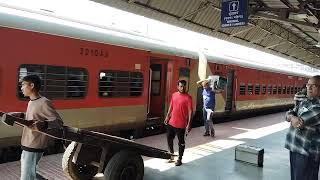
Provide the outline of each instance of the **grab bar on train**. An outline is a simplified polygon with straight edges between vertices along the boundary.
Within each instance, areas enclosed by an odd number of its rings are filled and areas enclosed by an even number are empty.
[[[152,86],[151,88],[152,84],[151,81],[152,83],[152,70],[153,69],[149,68],[149,88],[148,101],[147,114],[149,114],[150,110],[151,95],[151,90]]]

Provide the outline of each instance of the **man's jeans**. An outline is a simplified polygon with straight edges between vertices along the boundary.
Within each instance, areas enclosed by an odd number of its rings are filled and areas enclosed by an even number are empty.
[[[211,119],[213,111],[211,109],[207,109],[203,108],[203,117],[205,129],[205,132],[208,133],[214,131],[212,119]]]
[[[35,180],[36,178],[36,167],[39,161],[43,154],[43,152],[34,152],[24,151],[23,149],[21,156],[21,179],[19,180]]]

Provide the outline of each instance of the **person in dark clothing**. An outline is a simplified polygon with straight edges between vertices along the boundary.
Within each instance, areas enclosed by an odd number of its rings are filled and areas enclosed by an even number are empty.
[[[182,164],[182,159],[185,148],[185,135],[189,133],[191,129],[192,106],[192,98],[186,91],[186,81],[184,80],[179,80],[177,88],[178,88],[178,92],[176,92],[172,95],[168,112],[164,122],[167,126],[167,140],[170,153],[174,153],[173,145],[173,141],[176,135],[177,135],[178,139],[179,151],[179,157],[175,164],[177,166],[183,165]],[[173,157],[172,157],[169,162],[173,162]]]

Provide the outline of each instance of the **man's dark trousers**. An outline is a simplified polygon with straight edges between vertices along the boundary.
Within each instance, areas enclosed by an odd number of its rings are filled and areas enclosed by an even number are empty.
[[[320,161],[318,160],[319,161],[314,160],[314,158],[304,155],[295,152],[291,152],[290,150],[290,164],[291,176],[291,180],[318,180],[319,164]]]

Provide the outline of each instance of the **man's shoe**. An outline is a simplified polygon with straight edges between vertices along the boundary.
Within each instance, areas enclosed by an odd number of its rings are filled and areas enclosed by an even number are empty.
[[[170,156],[172,157],[167,161],[167,163],[171,163],[176,162],[174,160],[174,156]]]
[[[202,135],[205,136],[210,136],[210,133],[208,132],[206,132]]]
[[[213,130],[215,129],[211,130],[211,137],[214,137],[215,135],[215,130]]]
[[[175,164],[175,166],[181,166],[182,164],[182,160],[180,159],[178,159]]]

